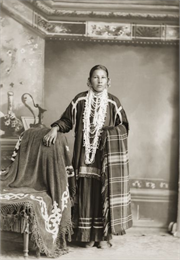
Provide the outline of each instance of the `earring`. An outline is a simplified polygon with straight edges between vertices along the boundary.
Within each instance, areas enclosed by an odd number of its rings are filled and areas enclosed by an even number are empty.
[[[109,77],[107,85],[109,87],[111,87],[111,79]]]
[[[89,77],[87,81],[87,85],[90,89],[92,86],[90,82],[90,81]]]

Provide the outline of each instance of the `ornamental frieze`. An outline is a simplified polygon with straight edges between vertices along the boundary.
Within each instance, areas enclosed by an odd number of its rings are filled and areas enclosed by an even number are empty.
[[[98,18],[117,19],[121,18],[134,19],[158,20],[165,20],[174,21],[172,20],[178,21],[179,19],[179,14],[177,13],[165,14],[154,12],[156,13],[132,12],[111,11],[107,11],[101,10],[102,11],[88,10],[71,10],[54,8],[50,6],[48,6],[44,1],[44,4],[42,0],[37,0],[31,1],[33,0],[27,0],[27,2],[29,2],[33,5],[40,11],[42,12],[46,15],[64,17],[68,17],[77,18],[75,17],[84,18]]]
[[[63,35],[76,36],[74,35],[97,39],[106,39],[123,40],[146,39],[153,40],[151,39],[164,41],[169,40],[179,40],[179,26],[161,25],[143,25],[127,23],[116,23],[94,22],[90,21],[86,22],[72,22],[48,21],[41,16],[37,14],[35,16],[35,25],[39,30],[43,32],[48,36],[59,36]]]
[[[175,45],[179,43],[179,25],[170,23],[168,19],[164,22],[159,23],[158,21],[152,23],[148,19],[142,23],[137,23],[128,19],[124,22],[121,20],[115,22],[105,21],[94,21],[89,18],[84,19],[84,21],[76,21],[76,19],[72,20],[72,18],[68,20],[60,20],[59,12],[63,10],[57,9],[53,11],[52,7],[47,5],[41,1],[32,1],[27,0],[25,5],[25,1],[14,0],[8,1],[3,0],[2,4],[3,10],[8,12],[8,14],[21,23],[29,26],[44,38],[52,40],[63,40],[67,36],[69,40],[92,41],[107,41],[126,44],[158,44]],[[73,15],[80,15],[82,14],[87,15],[87,11],[73,11]],[[96,11],[96,15],[101,19],[101,15],[106,15],[108,12]],[[118,14],[127,18],[131,18],[130,16],[137,15],[136,13],[130,15],[117,12]],[[44,15],[45,10],[52,15],[56,10],[56,16],[45,16]],[[43,13],[38,13],[38,8],[45,8]],[[151,14],[140,14],[145,18]],[[66,10],[66,15],[72,13],[70,10]],[[164,15],[164,19],[167,14],[158,14],[160,17]],[[108,14],[114,16],[114,11]],[[89,17],[95,13],[88,13]],[[32,8],[35,4],[37,8],[33,9]],[[30,1],[31,5],[26,4]]]

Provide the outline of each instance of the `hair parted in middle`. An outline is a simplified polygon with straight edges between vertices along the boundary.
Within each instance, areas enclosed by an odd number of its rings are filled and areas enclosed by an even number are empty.
[[[109,77],[109,73],[107,68],[103,65],[94,65],[96,66],[92,67],[89,73],[89,77],[87,83],[88,87],[91,87],[91,78],[93,74],[94,71],[96,70],[100,70],[100,69],[105,71],[107,75],[108,81],[108,87],[110,87],[111,83],[111,81]]]
[[[93,73],[95,70],[99,70],[100,69],[105,71],[107,75],[107,77],[109,77],[109,73],[106,67],[102,65],[95,65],[95,66],[91,68],[89,75],[89,78],[91,78],[93,74]]]

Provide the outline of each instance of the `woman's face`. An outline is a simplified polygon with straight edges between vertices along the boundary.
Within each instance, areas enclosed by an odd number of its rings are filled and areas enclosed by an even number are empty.
[[[101,69],[99,69],[94,71],[91,78],[90,79],[91,84],[94,91],[97,92],[101,92],[106,88],[107,88],[108,79],[107,75],[105,71]]]

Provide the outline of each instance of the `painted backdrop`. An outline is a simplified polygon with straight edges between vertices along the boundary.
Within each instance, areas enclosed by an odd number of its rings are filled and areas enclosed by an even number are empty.
[[[33,97],[36,103],[43,104],[44,78],[44,53],[45,41],[40,37],[36,34],[7,15],[1,12],[0,24],[1,36],[0,56],[1,74],[0,88],[1,94],[1,107],[0,109],[3,114],[7,114],[7,91],[13,91],[14,95],[13,109],[17,117],[26,116],[30,116],[32,115],[28,109],[24,105],[21,100],[21,95],[27,92],[30,93]]]
[[[165,46],[126,46],[107,43],[73,42],[47,41],[45,51],[45,106],[47,110],[44,120],[47,126],[60,117],[60,116],[76,94],[87,89],[87,80],[89,71],[91,67],[97,64],[104,64],[109,70],[112,84],[109,92],[117,96],[120,100],[127,113],[130,124],[129,145],[130,167],[130,175],[132,179],[151,179],[168,183],[168,188],[173,189],[177,189],[178,171],[178,48]],[[72,151],[73,141],[73,133],[72,131],[67,135]]]

